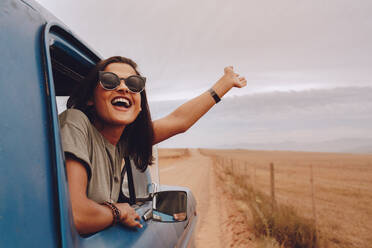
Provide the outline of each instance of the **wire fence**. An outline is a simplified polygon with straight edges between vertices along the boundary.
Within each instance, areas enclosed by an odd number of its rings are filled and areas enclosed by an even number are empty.
[[[237,176],[251,186],[253,190],[262,192],[270,198],[269,204],[273,210],[280,204],[294,207],[299,214],[313,222],[317,233],[321,232],[329,241],[329,247],[370,247],[372,240],[370,234],[372,230],[372,155],[334,154],[317,154],[303,155],[308,157],[301,158],[302,154],[288,153],[290,157],[276,159],[271,156],[265,157],[265,153],[260,153],[259,160],[256,154],[241,159],[245,156],[226,156],[229,152],[201,150],[201,153],[210,157],[214,160],[214,164],[223,168],[229,168],[229,173]]]

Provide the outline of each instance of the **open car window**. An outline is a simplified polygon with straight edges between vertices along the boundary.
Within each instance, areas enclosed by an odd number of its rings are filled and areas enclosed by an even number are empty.
[[[153,193],[157,191],[157,187],[159,184],[159,178],[158,159],[157,146],[153,146],[153,154],[154,160],[152,165],[147,167],[146,171],[144,173],[135,168],[134,164],[135,163],[131,162],[133,181],[134,185],[135,193],[137,201],[144,201],[149,198],[150,193]],[[125,173],[123,178],[122,191],[125,197],[129,198],[129,193],[127,173]]]
[[[59,114],[66,110],[66,106],[68,98],[67,96],[56,96],[57,108],[58,114]]]
[[[65,110],[68,97],[74,89],[76,85],[80,83],[87,75],[90,69],[101,59],[88,49],[81,42],[77,40],[69,33],[59,26],[52,26],[46,36],[46,43],[48,44],[49,62],[51,66],[51,72],[52,78],[50,79],[53,83],[56,99],[58,114]]]
[[[55,103],[57,111],[57,115],[66,110],[66,104],[69,96],[75,88],[88,74],[92,67],[101,59],[88,49],[80,41],[76,39],[69,33],[59,26],[52,26],[46,36],[47,51],[48,63],[50,66],[49,71],[50,77],[50,81],[53,85],[55,96]],[[157,167],[157,159],[153,166],[147,169],[145,173],[140,172],[133,166],[133,179],[136,194],[136,198],[141,199],[148,198],[150,192],[155,192],[154,187],[152,184],[153,181],[159,183]],[[129,197],[127,174],[125,174],[122,189],[125,195]],[[155,155],[157,150],[154,147]]]

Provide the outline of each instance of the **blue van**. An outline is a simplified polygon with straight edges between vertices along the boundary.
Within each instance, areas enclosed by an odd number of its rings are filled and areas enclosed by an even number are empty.
[[[138,200],[134,207],[142,217],[143,228],[134,230],[119,225],[108,228],[100,232],[83,237],[78,234],[73,223],[64,163],[64,155],[61,148],[57,102],[69,95],[73,87],[81,81],[94,64],[101,59],[100,55],[83,42],[61,22],[35,2],[31,0],[0,0],[0,7],[0,77],[0,247],[188,247],[193,246],[193,234],[197,220],[195,199],[189,189],[181,187],[160,185],[154,178],[149,169],[144,173],[140,173],[133,169],[133,176],[127,179],[125,185],[135,188],[135,196]],[[185,202],[186,219],[180,220],[169,218],[157,206],[155,201],[165,193],[184,194]],[[157,169],[156,165],[150,169],[156,174]]]

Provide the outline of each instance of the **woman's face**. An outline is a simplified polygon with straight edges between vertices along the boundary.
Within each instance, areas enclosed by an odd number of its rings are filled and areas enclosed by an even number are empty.
[[[114,90],[105,90],[99,82],[94,90],[93,101],[90,103],[95,106],[96,113],[103,125],[125,126],[131,123],[136,119],[138,115],[141,110],[141,97],[140,93],[131,93],[128,89],[123,80],[121,80],[121,84]],[[121,78],[127,78],[132,75],[137,75],[135,70],[130,65],[123,63],[110,63],[105,69],[105,71],[113,72]]]

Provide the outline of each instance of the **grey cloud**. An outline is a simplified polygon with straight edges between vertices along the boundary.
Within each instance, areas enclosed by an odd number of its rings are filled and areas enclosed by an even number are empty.
[[[372,125],[372,104],[370,100],[372,93],[372,88],[368,87],[355,88],[354,87],[323,90],[311,90],[296,92],[277,92],[225,98],[204,117],[190,130],[179,138],[177,137],[165,142],[162,146],[224,147],[252,147],[248,144],[271,144],[274,148],[283,143],[295,144],[299,146],[291,149],[310,147],[312,143],[329,142],[333,140],[354,138],[372,140],[372,133],[369,129]],[[163,116],[179,105],[182,101],[175,101],[171,102],[150,102],[151,109],[155,117]],[[319,146],[319,150],[324,150],[326,146]],[[349,144],[350,148],[360,144]]]
[[[335,87],[354,86],[357,81],[359,86],[371,86],[372,45],[372,2],[368,0],[348,1],[350,0],[310,1],[284,0],[280,1],[237,0],[233,1],[211,0],[199,1],[195,0],[183,1],[130,1],[118,0],[107,2],[89,0],[75,1],[39,0],[53,12],[84,40],[91,45],[105,57],[118,54],[130,57],[136,60],[145,74],[154,81],[163,82],[171,81],[177,83],[183,80],[194,86],[208,87],[220,73],[223,67],[230,64],[236,65],[240,73],[250,79],[252,89],[258,92],[264,88],[268,90],[285,90],[328,86]],[[163,83],[162,91],[173,88],[167,84]],[[154,95],[163,93],[155,90]]]
[[[370,101],[372,82],[372,32],[372,2],[368,0],[299,1],[295,0],[269,1],[239,0],[229,1],[216,0],[196,1],[131,1],[117,0],[109,2],[85,0],[75,1],[39,0],[84,40],[105,57],[118,54],[130,57],[137,61],[141,70],[148,78],[149,99],[168,99],[176,95],[180,98],[197,95],[196,91],[208,89],[221,75],[222,67],[233,64],[240,73],[248,78],[248,87],[239,91],[233,90],[230,94],[248,95],[225,98],[187,133],[167,141],[162,145],[220,147],[267,143],[273,144],[286,142],[290,144],[310,143],[349,138],[371,138],[372,110]],[[159,117],[171,111],[182,102],[154,102],[150,103],[155,117]],[[304,90],[318,87],[320,90]],[[274,90],[282,92],[265,93]]]

